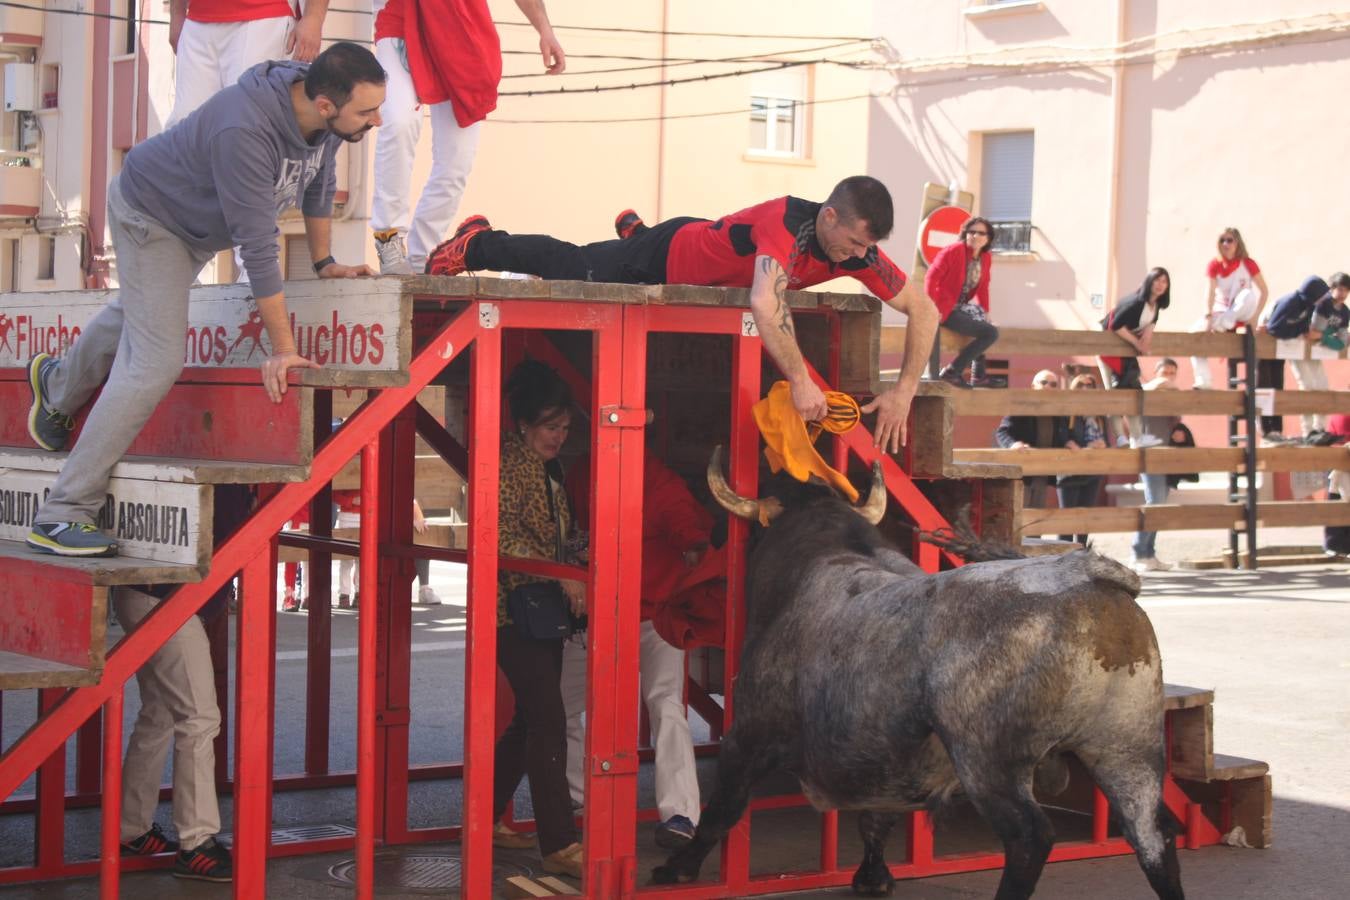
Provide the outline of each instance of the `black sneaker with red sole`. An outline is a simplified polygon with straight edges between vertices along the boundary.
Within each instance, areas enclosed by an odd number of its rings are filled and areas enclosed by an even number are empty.
[[[462,221],[450,239],[441,243],[428,255],[424,274],[451,276],[458,275],[467,271],[466,256],[469,244],[474,237],[484,231],[491,230],[491,224],[485,216],[473,215]]]
[[[616,233],[620,239],[625,240],[631,237],[640,230],[645,229],[645,224],[641,217],[632,209],[625,209],[615,219],[614,226]]]

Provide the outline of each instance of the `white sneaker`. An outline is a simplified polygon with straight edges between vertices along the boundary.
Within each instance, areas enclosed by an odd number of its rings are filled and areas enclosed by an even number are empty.
[[[416,274],[408,260],[402,235],[395,232],[382,239],[380,232],[375,235],[375,244],[380,264],[381,275],[411,275]]]
[[[1141,574],[1152,571],[1168,571],[1173,570],[1174,566],[1155,557],[1134,560],[1132,566],[1133,570]]]
[[[417,602],[421,605],[433,606],[438,605],[442,605],[443,601],[441,599],[430,585],[424,585],[419,589]]]

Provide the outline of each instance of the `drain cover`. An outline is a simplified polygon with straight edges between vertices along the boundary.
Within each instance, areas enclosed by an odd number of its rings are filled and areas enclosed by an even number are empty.
[[[377,893],[391,892],[436,894],[458,889],[461,881],[461,861],[459,856],[450,854],[421,854],[384,853],[376,855],[374,863],[374,877]],[[356,884],[356,860],[345,860],[329,868],[329,876],[344,884]],[[533,871],[523,866],[507,864],[494,866],[493,881],[499,882],[512,875],[530,875]]]

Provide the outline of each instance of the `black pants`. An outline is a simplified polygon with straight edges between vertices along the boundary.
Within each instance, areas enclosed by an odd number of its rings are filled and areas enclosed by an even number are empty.
[[[996,342],[999,335],[999,329],[988,321],[977,319],[964,313],[958,304],[942,323],[942,326],[964,336],[973,337],[972,341],[966,345],[948,367],[956,372],[963,372],[967,366],[972,366],[972,376],[978,378],[984,375],[984,355],[988,348]]]
[[[666,261],[673,234],[686,224],[703,220],[686,217],[668,220],[636,232],[626,240],[617,239],[582,245],[577,245],[546,235],[515,235],[499,230],[483,231],[469,243],[465,263],[469,270],[507,271],[536,275],[548,280],[572,280],[634,284],[662,284],[666,282]]]
[[[507,625],[497,629],[497,661],[515,694],[515,715],[495,747],[493,811],[495,823],[500,819],[524,775],[528,776],[541,855],[546,856],[575,843],[575,831],[566,772],[565,712],[561,696],[562,640],[537,641],[520,636],[514,625]]]
[[[1256,385],[1260,388],[1272,388],[1278,390],[1284,390],[1285,359],[1259,360],[1257,364]],[[1263,434],[1278,433],[1283,431],[1283,418],[1279,416],[1261,416],[1261,429]]]
[[[1080,481],[1077,477],[1061,478],[1056,487],[1060,508],[1083,508],[1096,506],[1103,477],[1098,476]],[[1085,533],[1072,535],[1059,535],[1060,540],[1074,540],[1086,546],[1089,535]]]

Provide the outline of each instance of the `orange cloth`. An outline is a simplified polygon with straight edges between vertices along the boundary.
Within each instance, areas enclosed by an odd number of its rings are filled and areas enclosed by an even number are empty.
[[[824,392],[831,411],[823,422],[807,425],[794,406],[788,381],[777,381],[767,395],[753,407],[753,415],[766,444],[765,455],[774,473],[785,470],[798,481],[807,482],[812,475],[819,477],[854,503],[860,498],[858,492],[845,476],[828,465],[813,446],[822,429],[841,434],[857,425],[859,417],[857,402],[847,394],[831,391]]]

